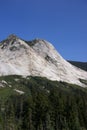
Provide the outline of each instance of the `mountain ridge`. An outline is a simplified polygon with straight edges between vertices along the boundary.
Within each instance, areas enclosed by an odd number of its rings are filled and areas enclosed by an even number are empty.
[[[62,81],[79,85],[85,87],[85,85],[81,83],[79,79],[82,79],[87,80],[87,72],[80,69],[72,65],[65,60],[63,58],[56,50],[51,43],[48,42],[44,40],[38,39],[37,39],[30,41],[26,41],[21,39],[15,35],[10,35],[8,38],[1,42],[0,47],[0,75],[12,75],[14,74],[26,76],[30,75],[35,76],[47,77],[48,79],[53,80]]]

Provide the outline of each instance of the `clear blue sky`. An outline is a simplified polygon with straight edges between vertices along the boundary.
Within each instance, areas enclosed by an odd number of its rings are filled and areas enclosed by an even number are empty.
[[[22,38],[22,39],[29,40],[36,38],[41,38],[46,40],[52,43],[61,55],[66,59],[80,61],[87,61],[87,0],[0,0],[0,41],[4,39],[10,34],[15,34]]]

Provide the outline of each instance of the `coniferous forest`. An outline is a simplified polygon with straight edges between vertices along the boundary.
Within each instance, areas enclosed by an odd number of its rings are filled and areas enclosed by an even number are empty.
[[[69,84],[64,82],[51,81],[45,78],[37,77],[32,77],[22,78],[24,77],[13,75],[15,76],[6,76],[0,77],[0,86],[3,85],[3,87],[0,87],[0,130],[87,130],[87,90],[86,88],[82,88],[76,85]],[[20,93],[14,90],[20,90],[25,93]]]

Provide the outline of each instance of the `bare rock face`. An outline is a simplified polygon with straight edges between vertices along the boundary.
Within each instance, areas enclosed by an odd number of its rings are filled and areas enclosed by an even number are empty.
[[[0,43],[0,75],[13,75],[13,74],[26,76],[30,75],[35,76],[47,77],[48,79],[60,81],[64,81],[70,83],[79,85],[84,87],[86,86],[82,83],[81,83],[79,79],[82,79],[87,80],[87,72],[80,69],[72,65],[62,58],[62,57],[49,42],[40,39],[36,39],[32,41],[25,41],[21,39],[14,35],[10,35],[8,38]]]

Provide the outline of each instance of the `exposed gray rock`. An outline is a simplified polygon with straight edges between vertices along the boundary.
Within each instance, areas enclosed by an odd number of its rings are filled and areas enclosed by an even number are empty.
[[[87,72],[80,69],[72,65],[62,58],[62,57],[49,42],[40,39],[36,39],[32,41],[27,42],[21,39],[14,35],[11,35],[5,40],[1,42],[0,47],[0,75],[13,75],[13,74],[26,76],[30,75],[34,76],[38,76],[47,77],[48,79],[60,81],[64,81],[66,82],[76,84],[84,87],[86,86],[82,83],[81,83],[79,79],[82,79],[87,80]]]

